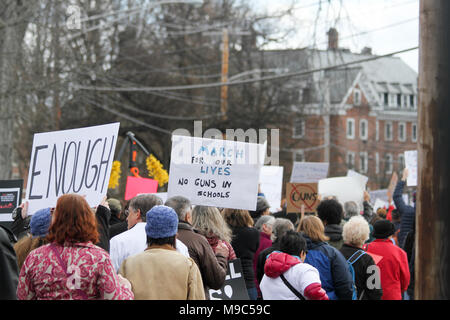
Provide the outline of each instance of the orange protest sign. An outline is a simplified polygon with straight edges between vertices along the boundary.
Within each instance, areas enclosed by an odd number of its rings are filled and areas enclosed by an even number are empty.
[[[287,212],[301,212],[301,206],[304,205],[306,212],[314,212],[319,204],[320,201],[318,197],[318,183],[288,183],[286,188],[287,208]]]

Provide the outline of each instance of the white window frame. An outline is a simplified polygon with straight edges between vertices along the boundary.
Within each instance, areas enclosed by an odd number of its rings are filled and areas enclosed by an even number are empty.
[[[384,127],[384,140],[387,141],[393,141],[393,135],[394,137],[393,130],[394,126],[392,121],[386,121]],[[391,131],[391,136],[389,137],[388,138],[387,131],[388,126],[389,124],[391,128],[390,133]]]
[[[398,141],[405,142],[407,139],[407,126],[405,122],[399,122],[398,125]],[[403,137],[401,134],[401,127],[403,127]]]
[[[380,163],[379,154],[377,151],[375,154],[375,174],[379,174],[380,172]]]
[[[391,153],[387,153],[385,159],[385,173],[388,174],[392,174],[393,172],[393,155]]]
[[[356,89],[356,87],[353,92],[353,104],[356,106],[360,106],[362,101],[362,93],[360,89]],[[358,96],[358,100],[357,98]]]
[[[367,140],[368,138],[368,128],[369,128],[368,124],[368,120],[366,119],[361,119],[359,124],[359,128],[360,138],[362,140]],[[362,133],[363,129],[362,131],[363,123],[365,126],[365,134],[363,135]]]
[[[293,121],[293,126],[292,131],[293,129],[292,138],[296,139],[305,137],[305,129],[306,124],[305,119],[297,119]],[[299,134],[297,131],[299,122],[301,126],[301,129]]]
[[[355,152],[349,151],[347,151],[346,158],[346,164],[349,170],[350,169],[354,169],[355,167]],[[349,161],[349,157],[351,157],[351,161]]]
[[[296,162],[305,162],[305,155],[304,150],[295,150],[293,153],[293,161]],[[301,158],[301,160],[299,160],[298,161],[297,156],[300,156]]]
[[[417,128],[417,123],[412,123],[411,130],[411,141],[413,142],[417,142],[418,131],[417,130],[418,126]],[[414,127],[415,129],[415,137],[414,134]]]
[[[368,152],[360,152],[360,156],[359,163],[360,173],[367,173],[368,171]]]
[[[351,118],[347,118],[346,125],[346,135],[347,139],[355,139],[355,119]],[[353,124],[352,125],[352,131],[350,135],[349,133],[349,123]]]

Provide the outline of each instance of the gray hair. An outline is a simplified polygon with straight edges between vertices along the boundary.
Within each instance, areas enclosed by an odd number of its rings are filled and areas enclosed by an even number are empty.
[[[183,220],[184,221],[186,217],[186,214],[192,209],[190,200],[182,196],[175,196],[166,200],[165,205],[174,209],[178,216],[179,220]]]
[[[276,218],[272,229],[272,233],[271,237],[272,241],[274,241],[280,238],[289,230],[293,230],[295,229],[294,225],[289,219],[283,218]]]
[[[137,196],[136,196],[131,199],[129,203],[129,207],[133,207],[132,208],[137,211],[139,208],[140,212],[141,218],[143,222],[146,222],[146,216],[147,212],[155,206],[164,204],[161,198],[153,194],[141,194]]]
[[[269,215],[262,215],[257,221],[254,226],[258,231],[262,231],[262,229],[263,225],[267,225],[269,224],[273,226],[274,223],[276,219],[273,216]]]
[[[208,238],[216,237],[223,241],[230,242],[232,237],[232,232],[219,210],[215,207],[201,206],[195,206],[192,212],[192,225],[199,233]]]
[[[342,234],[344,242],[345,243],[358,247],[361,247],[369,238],[370,228],[368,222],[361,216],[353,216],[349,221],[344,224]]]
[[[349,201],[344,203],[344,217],[347,219],[349,219],[354,216],[358,216],[359,214],[359,208],[357,203],[353,201]]]

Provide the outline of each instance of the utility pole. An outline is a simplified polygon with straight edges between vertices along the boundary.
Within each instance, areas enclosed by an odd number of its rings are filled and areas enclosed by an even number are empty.
[[[416,214],[416,233],[415,298],[419,300],[430,299],[446,300],[450,298],[450,204],[449,200],[450,190],[450,127],[448,123],[450,116],[450,96],[449,92],[450,84],[450,31],[450,0],[420,0],[420,7],[419,82],[418,132],[418,188]]]
[[[222,44],[222,62],[221,83],[228,83],[229,55],[229,42],[228,29],[223,27]],[[227,110],[228,90],[228,86],[224,84],[221,88],[221,106],[222,120],[227,121]]]

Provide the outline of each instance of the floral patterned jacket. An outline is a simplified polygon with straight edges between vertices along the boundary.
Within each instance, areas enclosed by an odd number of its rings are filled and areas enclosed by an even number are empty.
[[[37,300],[41,299],[54,300],[62,299],[66,300],[91,299],[124,300],[132,300],[134,296],[131,290],[121,283],[115,271],[108,253],[99,247],[90,243],[83,243],[68,244],[64,246],[48,244],[31,251],[27,257],[20,271],[17,293],[17,298],[21,300]],[[56,254],[55,249],[60,254]]]

